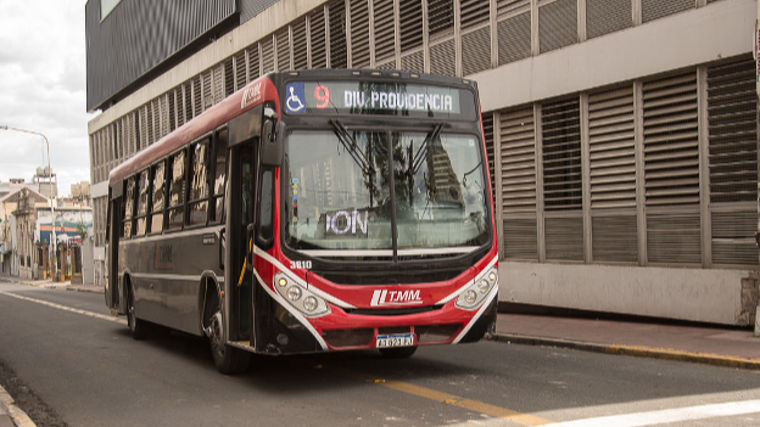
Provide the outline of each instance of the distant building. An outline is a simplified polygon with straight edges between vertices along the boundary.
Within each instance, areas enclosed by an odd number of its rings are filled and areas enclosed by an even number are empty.
[[[156,1],[152,2],[89,0],[86,6],[88,110],[103,110],[89,125],[96,247],[105,246],[107,182],[110,170],[261,75],[271,71],[307,68],[380,68],[451,75],[478,81],[494,189],[497,231],[500,244],[500,300],[504,302],[743,325],[754,321],[760,265],[752,234],[757,230],[758,170],[757,102],[752,42],[758,6],[756,0],[288,0]]]

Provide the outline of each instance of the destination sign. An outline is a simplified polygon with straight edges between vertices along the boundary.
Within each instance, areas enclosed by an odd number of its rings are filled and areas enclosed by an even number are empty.
[[[287,82],[283,102],[286,112],[290,114],[336,114],[381,115],[473,119],[476,117],[474,96],[471,90],[439,86],[412,84],[405,83],[328,81],[329,82]]]

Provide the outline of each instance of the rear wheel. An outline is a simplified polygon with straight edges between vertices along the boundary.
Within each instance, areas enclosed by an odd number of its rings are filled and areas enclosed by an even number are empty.
[[[136,340],[143,340],[148,338],[150,326],[147,322],[135,317],[134,294],[134,288],[130,281],[127,282],[127,320],[132,336]]]
[[[207,295],[207,299],[206,308],[204,316],[204,330],[210,341],[210,346],[215,365],[220,372],[226,375],[233,375],[245,372],[248,368],[250,360],[250,353],[237,348],[232,347],[226,344],[225,327],[225,321],[222,309],[222,303],[217,291],[212,288]]]
[[[378,350],[383,358],[395,359],[410,358],[416,351],[418,347],[414,346],[412,347],[384,348]]]

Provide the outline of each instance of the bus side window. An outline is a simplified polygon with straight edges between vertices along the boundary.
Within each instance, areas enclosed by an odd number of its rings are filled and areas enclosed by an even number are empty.
[[[149,196],[149,170],[145,169],[139,176],[138,189],[137,204],[136,227],[135,236],[145,236],[147,229],[147,220]]]
[[[214,169],[213,190],[211,206],[213,210],[212,222],[219,223],[224,220],[224,197],[226,182],[226,174],[227,168],[226,164],[228,148],[228,130],[224,129],[217,134],[217,138],[215,142],[214,157]]]
[[[195,144],[191,149],[191,165],[188,225],[205,225],[208,217],[208,205],[209,187],[208,183],[209,143],[209,138]]]
[[[259,213],[259,224],[257,238],[257,244],[264,249],[268,248],[273,243],[274,229],[274,218],[273,214],[274,196],[274,177],[273,168],[267,168],[263,170],[261,180],[261,193]]]
[[[135,187],[135,179],[133,177],[128,179],[126,185],[126,189],[123,206],[124,206],[122,237],[124,238],[129,238],[132,236],[134,211]]]
[[[170,230],[182,228],[184,221],[184,215],[185,195],[186,191],[185,184],[185,152],[181,151],[171,157],[169,163],[169,169],[171,174],[169,192],[169,216],[167,228]]]
[[[163,231],[164,223],[164,206],[165,184],[165,162],[162,161],[153,167],[153,183],[151,187],[152,191],[152,206],[151,229],[151,233],[159,233]]]

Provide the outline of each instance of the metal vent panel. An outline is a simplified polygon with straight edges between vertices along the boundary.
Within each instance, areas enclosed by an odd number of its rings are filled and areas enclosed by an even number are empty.
[[[402,54],[408,51],[416,48],[422,46],[423,42],[423,28],[422,5],[421,0],[399,0],[399,14],[400,48]]]
[[[344,1],[333,1],[329,6],[329,29],[330,51],[330,64],[331,68],[347,68],[347,50],[346,27],[346,11]]]
[[[311,68],[327,68],[326,29],[324,12],[323,8],[319,8],[310,15],[311,58],[312,61]]]
[[[574,218],[545,218],[546,246],[546,260],[554,260],[584,261],[583,230],[583,220],[581,216]]]
[[[536,212],[537,201],[536,197],[536,160],[535,127],[533,108],[529,107],[524,109],[501,113],[499,117],[500,122],[501,168],[501,186],[503,207],[503,212]]]
[[[379,69],[388,70],[393,70],[397,69],[396,62],[395,60],[390,60],[390,61],[375,65],[375,68]]]
[[[489,0],[460,0],[461,29],[465,29],[472,28],[488,22],[490,17],[490,4]]]
[[[636,208],[636,170],[635,135],[633,89],[629,86],[591,94],[589,98],[589,151],[591,208]]]
[[[529,9],[528,11],[522,13],[498,22],[497,26],[498,38],[498,42],[499,66],[529,57],[531,56],[531,13]]]
[[[297,70],[308,68],[308,52],[307,45],[306,22],[306,18],[301,18],[293,23],[292,27],[293,41],[293,68]]]
[[[592,217],[592,254],[594,262],[614,262],[637,263],[638,259],[637,226],[637,218],[635,214],[627,215]]]
[[[491,68],[491,46],[490,27],[484,27],[482,28],[462,35],[462,51],[467,53],[462,55],[463,75],[468,75],[477,73]]]
[[[754,234],[757,230],[757,210],[746,210],[735,212],[712,212],[712,255],[714,264],[758,266],[758,253],[754,239]]]
[[[261,63],[260,58],[259,45],[260,44],[256,43],[247,49],[248,51],[248,61],[249,65],[248,70],[249,75],[248,80],[249,82],[254,80],[261,76],[261,69],[260,65]]]
[[[289,27],[285,26],[276,33],[277,53],[277,60],[276,69],[280,71],[291,70],[291,54],[292,50],[290,44]]]
[[[489,168],[490,182],[492,193],[492,199],[496,201],[495,190],[495,174],[494,163],[495,159],[494,144],[494,112],[482,113],[482,120],[484,136],[484,140],[486,148],[486,154]]]
[[[235,92],[235,70],[232,56],[223,62],[224,97],[228,96]]]
[[[376,62],[382,62],[395,55],[395,22],[393,4],[393,0],[376,0],[372,3],[374,8],[375,54]]]
[[[696,73],[692,71],[666,78],[645,82],[643,86],[643,117],[646,202],[648,206],[661,205],[695,205],[699,203],[699,152],[697,86]]]
[[[531,260],[538,260],[538,251],[537,222],[535,217],[530,218],[507,218],[503,220],[504,244],[503,258],[508,259]]]
[[[244,50],[237,53],[234,57],[235,79],[235,84],[234,91],[236,91],[243,87],[248,83],[246,67],[247,67],[246,60],[246,51]]]
[[[597,37],[627,28],[632,27],[632,5],[631,0],[586,0],[586,8],[587,36],[589,39]]]
[[[692,214],[647,214],[647,246],[648,262],[653,263],[684,264],[701,264],[700,225],[700,214],[696,212]]]
[[[695,8],[696,5],[694,0],[641,0],[642,14],[642,21],[645,23],[650,21]]]
[[[497,0],[497,16],[501,17],[506,16],[511,16],[516,14],[520,14],[530,10],[530,0]]]
[[[370,60],[369,37],[369,5],[368,0],[350,0],[350,19],[351,41],[351,54],[352,62],[351,66],[354,68],[365,68],[369,66]]]
[[[424,72],[424,51],[418,51],[401,57],[401,69],[405,71],[416,72]]]
[[[747,201],[751,202],[757,199],[758,156],[757,141],[757,104],[755,90],[755,77],[754,62],[750,56],[739,60],[708,68],[707,84],[708,88],[709,163],[710,179],[710,195],[712,203],[725,203]]]
[[[261,40],[261,67],[262,71],[261,75],[264,75],[270,72],[275,71],[274,57],[274,47],[273,36],[269,36],[265,37]]]
[[[430,36],[434,38],[441,37],[453,34],[454,28],[454,4],[453,0],[428,0],[428,18],[429,28],[428,28]]]
[[[582,185],[580,131],[580,108],[578,99],[571,99],[544,104],[542,108],[542,138],[544,182],[543,181],[545,209],[550,210],[580,210],[582,206]]]
[[[539,40],[541,53],[547,52],[567,46],[577,42],[578,38],[577,21],[577,0],[558,0],[553,2],[539,7]]]
[[[430,46],[430,72],[432,73],[452,76],[456,76],[456,64],[455,41],[453,39],[434,45]]]

